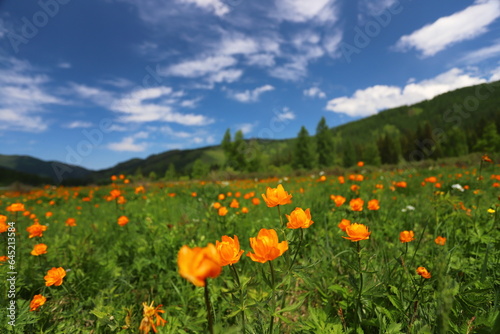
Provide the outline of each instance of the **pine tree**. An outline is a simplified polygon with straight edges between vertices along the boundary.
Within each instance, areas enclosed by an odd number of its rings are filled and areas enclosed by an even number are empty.
[[[246,160],[246,143],[244,140],[244,136],[242,131],[238,130],[235,134],[234,141],[232,144],[232,156],[234,160],[236,169],[240,171],[242,171],[246,170],[247,161]]]
[[[316,147],[318,159],[318,165],[321,167],[327,167],[333,165],[334,155],[334,148],[333,137],[332,133],[328,127],[326,121],[323,116],[317,126],[316,133]]]
[[[308,132],[306,128],[302,126],[296,140],[292,166],[296,169],[311,169],[315,166],[314,159],[315,157],[313,151],[312,142]]]

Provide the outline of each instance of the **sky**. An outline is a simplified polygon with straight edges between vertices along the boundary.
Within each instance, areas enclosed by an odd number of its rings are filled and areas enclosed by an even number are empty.
[[[302,125],[313,135],[322,116],[330,128],[374,114],[384,109],[415,103],[458,88],[500,79],[500,0],[457,1],[453,0],[179,0],[48,0],[30,1],[0,0],[0,154],[28,155],[45,160],[55,160],[96,170],[110,167],[132,158],[143,158],[172,149],[188,149],[220,144],[225,131],[243,131],[245,138],[283,139],[296,137]]]

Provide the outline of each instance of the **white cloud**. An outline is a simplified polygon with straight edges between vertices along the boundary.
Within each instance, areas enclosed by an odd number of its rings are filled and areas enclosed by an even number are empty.
[[[461,11],[446,17],[442,17],[432,23],[425,26],[409,35],[405,35],[400,38],[396,45],[396,49],[403,51],[414,48],[420,51],[423,56],[432,56],[453,44],[466,40],[472,39],[486,32],[488,26],[500,16],[500,1],[496,0],[476,0],[474,4]]]
[[[312,87],[304,90],[303,93],[305,96],[311,97],[326,98],[326,94],[320,89],[317,87]]]
[[[305,22],[314,19],[320,22],[324,22],[328,20],[333,21],[337,19],[335,14],[331,6],[334,1],[328,0],[310,0],[306,1],[302,0],[277,0],[276,5],[275,12],[271,15],[280,20],[285,20],[293,22]]]
[[[229,12],[229,8],[223,1],[219,0],[177,0],[182,3],[193,4],[207,11],[212,12],[216,15],[218,16],[222,16],[228,13]]]
[[[57,66],[62,69],[70,69],[72,67],[71,63],[67,62],[60,62]]]
[[[493,45],[476,50],[468,53],[464,56],[461,59],[461,61],[466,63],[473,64],[478,63],[491,58],[500,56],[500,40],[497,40]]]
[[[398,0],[363,0],[359,2],[359,8],[362,13],[367,15],[374,16],[380,15],[383,11],[392,6],[398,2]]]
[[[193,60],[188,60],[171,66],[164,70],[162,70],[160,74],[178,76],[182,77],[195,78],[204,76],[208,74],[216,73],[222,70],[232,66],[236,64],[237,60],[233,57],[227,56],[213,56],[209,57],[205,57]]]
[[[250,90],[246,90],[242,92],[236,92],[230,91],[228,95],[231,98],[237,100],[237,101],[246,103],[251,102],[255,102],[259,100],[260,95],[264,93],[264,92],[271,91],[275,89],[273,86],[267,84],[263,86],[255,88],[256,89]]]
[[[364,116],[368,116],[376,113],[381,110],[399,106],[411,104],[432,98],[438,95],[454,89],[486,82],[487,80],[479,77],[475,77],[456,68],[452,69],[433,78],[419,82],[409,83],[403,87],[380,85],[373,86],[362,90],[358,90],[350,97],[345,96],[329,100],[325,109],[338,113],[343,113],[353,117]]]
[[[139,123],[156,121],[171,122],[186,125],[204,125],[212,123],[213,120],[203,115],[197,114],[182,114],[174,110],[174,104],[178,102],[175,92],[169,87],[161,86],[159,87],[142,89],[136,90],[127,95],[113,101],[113,103],[108,107],[112,110],[121,114],[120,120],[124,122],[135,122]]]
[[[278,113],[276,113],[277,120],[283,122],[281,121],[286,121],[295,119],[296,117],[295,113],[287,107],[283,107],[282,111]]]
[[[52,94],[47,87],[51,80],[48,76],[41,74],[27,62],[22,60],[0,56],[0,93],[0,130],[35,132],[42,132],[48,129],[48,124],[40,115],[48,112],[48,106],[61,105],[67,105],[68,102]]]
[[[145,142],[137,143],[136,140],[139,139],[144,139],[148,137],[148,133],[144,132],[139,132],[131,136],[125,137],[119,142],[111,143],[107,144],[107,148],[113,151],[128,152],[142,152],[147,148],[148,144]]]
[[[490,81],[499,81],[500,79],[500,67],[497,67],[497,68],[493,70],[491,74]]]
[[[94,125],[90,122],[78,120],[76,121],[74,121],[65,125],[64,126],[64,127],[69,129],[82,128],[88,128],[93,126]]]
[[[242,131],[244,135],[251,133],[257,124],[257,122],[253,122],[255,123],[245,123],[239,124],[235,126],[237,129]]]
[[[123,78],[114,78],[112,79],[103,79],[99,81],[100,83],[112,86],[118,88],[125,88],[133,86],[133,84],[130,80]]]

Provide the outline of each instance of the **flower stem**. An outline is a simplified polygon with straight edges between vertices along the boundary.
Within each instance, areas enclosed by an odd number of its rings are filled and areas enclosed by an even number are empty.
[[[211,304],[210,301],[208,285],[208,281],[209,280],[205,279],[204,294],[206,307],[207,311],[208,329],[208,330],[210,334],[214,334],[213,323],[214,322]]]
[[[303,234],[304,236],[303,228],[300,228],[300,236],[299,243],[293,258],[288,270],[288,271],[292,271],[291,270],[295,262],[296,258],[298,254],[303,241]]]
[[[280,205],[277,205],[278,211],[279,216],[281,225],[283,228],[285,227],[283,221],[283,219],[281,214]]]
[[[362,307],[361,302],[361,298],[363,287],[363,275],[361,265],[361,247],[359,241],[357,243],[358,267],[359,271],[359,288],[357,302],[358,311],[358,315],[360,323],[361,323],[362,319],[362,311],[361,313]]]
[[[272,263],[272,261],[268,261],[270,265],[271,277],[272,292],[272,296],[273,306],[271,315],[270,324],[269,334],[272,334],[273,332],[274,318],[274,312],[276,308],[275,305],[275,278],[274,269]]]
[[[239,276],[234,264],[229,265],[234,273],[236,281],[238,285],[239,289],[241,308],[242,309],[241,314],[242,328],[242,332],[243,334],[246,333],[245,313],[244,308],[243,288],[240,282]]]

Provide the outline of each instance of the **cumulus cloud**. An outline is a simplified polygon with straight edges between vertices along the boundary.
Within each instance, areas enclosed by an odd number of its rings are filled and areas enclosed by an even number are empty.
[[[218,16],[222,16],[228,13],[229,12],[229,8],[223,1],[219,0],[177,0],[181,3],[192,4],[196,6],[209,12],[213,12],[214,14]]]
[[[276,112],[276,116],[277,120],[281,122],[286,121],[292,120],[296,118],[296,116],[294,112],[289,108],[287,107],[283,107],[281,111],[277,113]]]
[[[93,126],[94,125],[90,122],[85,121],[77,120],[64,125],[64,127],[69,129],[82,128],[88,128]]]
[[[314,19],[320,22],[323,22],[329,20],[333,21],[337,19],[334,11],[331,5],[336,1],[326,0],[310,0],[306,1],[302,0],[279,0],[275,1],[276,9],[271,15],[280,20],[284,20],[294,22],[305,22]]]
[[[107,148],[113,151],[126,152],[141,152],[145,151],[148,146],[149,145],[145,142],[138,143],[137,140],[140,139],[144,139],[148,137],[148,133],[142,131],[130,136],[124,137],[120,142],[108,143]]]
[[[321,98],[326,98],[326,95],[320,88],[316,87],[311,87],[311,88],[303,90],[303,94],[306,96],[314,98],[314,97]]]
[[[242,92],[239,92],[229,91],[228,96],[233,99],[237,100],[237,101],[246,103],[251,102],[255,102],[259,100],[260,95],[264,93],[265,92],[271,91],[275,89],[272,85],[266,85],[256,88],[252,90],[246,90]]]
[[[500,56],[500,40],[495,40],[495,44],[476,50],[472,51],[468,53],[459,60],[469,64],[474,64],[479,63],[487,59],[488,59]]]
[[[353,117],[367,116],[375,114],[380,110],[416,103],[436,96],[445,92],[467,86],[474,85],[486,82],[487,80],[464,72],[458,68],[454,68],[431,79],[425,80],[418,82],[411,82],[403,87],[382,85],[377,85],[364,89],[358,90],[350,97],[345,96],[332,99],[327,103],[326,110],[338,113],[343,113]]]
[[[48,129],[48,122],[40,116],[47,113],[49,106],[62,105],[67,105],[69,102],[53,94],[48,86],[51,80],[49,76],[40,73],[27,62],[22,60],[0,56],[0,94],[0,130],[35,132],[42,132]]]
[[[476,0],[474,4],[461,11],[445,17],[440,18],[434,22],[423,27],[415,31],[409,35],[405,35],[400,38],[396,45],[396,50],[405,51],[414,48],[422,53],[424,57],[432,56],[453,44],[466,40],[472,39],[486,32],[488,26],[496,20],[500,15],[500,2],[497,0]]]

